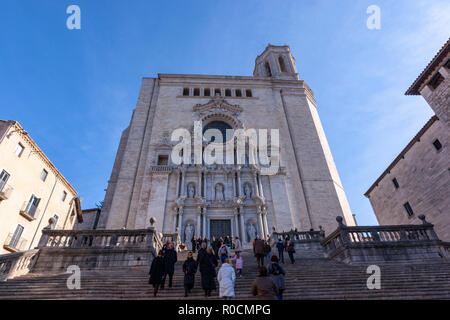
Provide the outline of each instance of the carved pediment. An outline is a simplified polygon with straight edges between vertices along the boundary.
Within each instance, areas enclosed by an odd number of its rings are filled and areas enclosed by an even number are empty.
[[[222,97],[215,97],[205,104],[198,104],[194,106],[193,111],[196,112],[203,114],[211,112],[224,111],[228,113],[230,113],[234,115],[237,115],[243,111],[243,109],[238,105],[233,105],[229,103]]]

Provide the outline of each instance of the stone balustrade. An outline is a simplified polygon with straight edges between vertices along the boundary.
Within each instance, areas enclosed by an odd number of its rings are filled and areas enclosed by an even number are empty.
[[[324,249],[326,256],[348,263],[352,263],[372,261],[424,260],[448,258],[448,254],[445,251],[443,242],[439,240],[434,230],[434,226],[426,221],[424,215],[421,215],[422,225],[400,225],[378,226],[344,226],[342,217],[337,217],[338,228],[325,239],[321,243]]]
[[[180,245],[181,243],[181,239],[178,233],[166,233],[162,235],[161,241],[163,245],[167,243],[167,242],[175,244],[174,245],[174,247],[176,251],[180,251],[181,250]]]
[[[301,231],[297,231],[293,230],[285,232],[273,232],[269,240],[272,247],[275,247],[278,239],[293,241],[296,252],[296,257],[301,258],[324,257],[324,252],[320,242],[325,238],[325,233],[320,226],[320,230]]]
[[[9,254],[0,255],[0,281],[5,281],[12,278],[22,275],[27,274],[32,268],[36,260],[38,249],[33,249],[35,250],[30,250],[21,252],[17,252]]]
[[[311,230],[313,231],[297,231],[293,230],[286,232],[273,232],[272,237],[273,237],[275,241],[280,238],[284,240],[286,238],[290,240],[295,242],[300,241],[309,241],[313,240],[324,239],[325,233],[322,229],[318,231]]]
[[[155,241],[159,240],[157,235],[152,228],[147,229],[131,230],[60,230],[44,229],[38,247],[41,248],[74,248],[78,249],[85,248],[100,248],[104,249],[111,248],[128,248],[132,247],[137,248],[146,248],[155,247]]]
[[[172,166],[168,165],[156,165],[158,166],[153,166],[151,167],[151,171],[154,173],[168,173],[172,172],[173,168]]]
[[[50,228],[46,228],[42,231],[42,235],[38,246],[39,252],[39,256],[32,271],[41,272],[61,271],[71,265],[76,265],[81,268],[90,269],[95,269],[130,266],[149,265],[158,250],[162,249],[162,244],[161,237],[153,226],[146,229],[128,230],[124,229],[116,230],[54,230]]]

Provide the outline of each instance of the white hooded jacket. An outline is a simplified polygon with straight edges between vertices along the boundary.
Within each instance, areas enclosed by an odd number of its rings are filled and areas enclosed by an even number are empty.
[[[236,277],[234,269],[231,265],[227,263],[223,263],[220,269],[219,270],[217,278],[219,282],[219,296],[222,297],[226,296],[227,297],[234,297],[235,295],[234,286]]]

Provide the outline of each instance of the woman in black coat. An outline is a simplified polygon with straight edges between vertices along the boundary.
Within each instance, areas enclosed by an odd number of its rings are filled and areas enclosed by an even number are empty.
[[[211,296],[211,291],[216,289],[215,276],[216,278],[216,272],[215,268],[216,268],[218,263],[213,253],[211,248],[207,248],[206,254],[202,254],[199,259],[199,263],[201,276],[202,289],[203,288],[205,292],[205,297]]]
[[[149,273],[150,274],[149,283],[153,285],[154,291],[154,296],[156,297],[158,290],[159,287],[163,281],[163,279],[165,272],[165,265],[162,251],[159,251],[158,256],[153,259]]]
[[[184,282],[185,296],[183,297],[188,297],[188,293],[190,293],[194,285],[195,281],[195,274],[197,270],[197,263],[193,258],[193,254],[192,252],[188,252],[187,260],[183,263]]]

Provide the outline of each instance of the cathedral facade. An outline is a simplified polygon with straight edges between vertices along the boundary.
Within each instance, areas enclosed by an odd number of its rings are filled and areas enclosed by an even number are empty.
[[[163,233],[179,233],[183,241],[190,242],[193,235],[209,238],[228,235],[239,236],[246,245],[257,235],[265,237],[274,230],[279,231],[294,229],[306,230],[323,228],[327,234],[336,228],[335,216],[343,216],[348,226],[355,224],[319,118],[313,92],[298,75],[295,60],[288,46],[269,46],[256,58],[253,76],[228,76],[161,74],[156,78],[144,78],[137,103],[129,127],[123,131],[107,190],[98,227],[106,229],[140,229],[149,227],[151,217],[155,218],[157,230]],[[270,155],[277,164],[276,171],[269,172],[258,162],[252,162],[252,152],[249,147],[243,161],[207,163],[201,158],[200,162],[187,162],[186,150],[195,158],[195,147],[174,152],[179,140],[173,134],[178,128],[195,135],[195,124],[200,124],[202,130],[211,129],[216,132],[257,130],[266,129],[270,133],[277,132],[279,144],[279,156]],[[202,139],[199,149],[207,152],[209,140]],[[269,134],[268,145],[274,144],[275,136]],[[185,159],[181,164],[177,159],[179,154]],[[264,147],[260,144],[254,150],[259,151]]]

